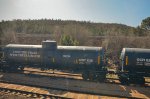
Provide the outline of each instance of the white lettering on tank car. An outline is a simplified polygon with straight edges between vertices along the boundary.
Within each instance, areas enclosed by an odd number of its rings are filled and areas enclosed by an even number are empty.
[[[137,58],[137,60],[136,65],[140,65],[141,66],[145,65],[146,66],[150,66],[150,59],[148,58]]]
[[[150,59],[144,58],[137,58],[137,61],[143,61],[150,62]]]
[[[146,62],[150,62],[150,59],[146,59]]]
[[[62,57],[66,58],[70,58],[72,56],[70,55],[63,55]]]
[[[137,58],[137,61],[145,61],[145,59],[143,58]]]
[[[86,59],[79,59],[79,61],[86,61]]]
[[[93,62],[93,59],[87,59],[87,62]]]
[[[14,51],[8,55],[11,55],[9,56],[16,57],[27,57],[36,58],[40,58],[40,56],[37,52],[33,51]]]
[[[150,63],[146,62],[143,64],[146,66],[150,66]]]
[[[80,65],[81,64],[89,64],[93,63],[93,59],[78,59]]]

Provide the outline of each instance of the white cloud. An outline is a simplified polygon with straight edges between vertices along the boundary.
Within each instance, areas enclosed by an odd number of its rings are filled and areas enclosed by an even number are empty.
[[[32,19],[32,18],[36,19],[37,18],[67,18],[66,16],[70,15],[71,13],[70,9],[67,2],[69,1],[67,0],[9,0],[11,1],[7,0],[2,0],[0,5],[1,7],[0,13],[3,15],[0,17],[0,19],[6,19],[4,18],[9,19],[9,18],[11,19],[20,18],[18,19],[28,18],[26,19],[30,18]]]

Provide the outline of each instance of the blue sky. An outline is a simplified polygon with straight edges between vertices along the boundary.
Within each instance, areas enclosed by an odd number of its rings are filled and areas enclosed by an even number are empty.
[[[41,18],[54,19],[71,20],[84,21],[88,21],[100,23],[118,23],[125,24],[127,25],[136,27],[136,26],[140,25],[141,21],[146,18],[150,16],[150,0],[0,0],[0,21],[3,20],[22,19],[43,19]]]

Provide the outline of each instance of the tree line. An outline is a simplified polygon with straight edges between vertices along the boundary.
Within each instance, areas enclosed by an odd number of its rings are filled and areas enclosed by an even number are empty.
[[[58,43],[58,45],[68,45],[66,46],[75,45],[80,45],[85,46],[83,45],[92,46],[103,46],[107,51],[107,55],[114,58],[117,57],[117,59],[120,52],[123,47],[133,47],[150,48],[150,17],[149,17],[142,20],[141,25],[137,27],[133,27],[122,24],[111,23],[95,23],[88,21],[78,21],[68,20],[64,21],[59,19],[59,20],[50,19],[30,20],[18,20],[20,19],[10,21],[6,21],[2,20],[0,23],[0,41],[1,45],[5,45],[9,43],[34,44],[41,44],[40,42],[43,40],[47,39],[56,40]],[[38,37],[33,35],[49,35],[49,37]],[[20,35],[29,35],[26,37]],[[94,38],[88,38],[92,36]],[[19,35],[19,39],[18,37],[17,35]],[[99,38],[95,38],[97,37],[101,37]],[[106,37],[105,38],[101,38],[102,37]]]
[[[149,35],[146,33],[148,32],[144,30],[148,28],[149,27],[142,27],[146,24],[143,24],[147,22],[143,21],[141,27],[139,25],[137,28],[128,26],[122,24],[118,24],[112,23],[113,24],[105,23],[95,23],[84,21],[75,21],[67,20],[69,21],[57,20],[49,19],[31,20],[21,20],[17,19],[19,20],[7,21],[2,20],[2,22],[0,22],[0,28],[2,29],[0,32],[3,33],[8,32],[21,33],[25,33],[34,34],[32,33],[39,34],[53,34],[59,31],[59,32],[63,33],[62,34],[67,32],[81,33],[81,29],[86,32],[88,32],[89,35],[99,36],[110,35],[116,35],[133,36],[144,36]]]

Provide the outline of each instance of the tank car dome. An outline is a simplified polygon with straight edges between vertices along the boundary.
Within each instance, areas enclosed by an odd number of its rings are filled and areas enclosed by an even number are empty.
[[[50,50],[56,50],[57,48],[57,42],[56,41],[46,40],[47,41],[42,41],[42,48]]]

